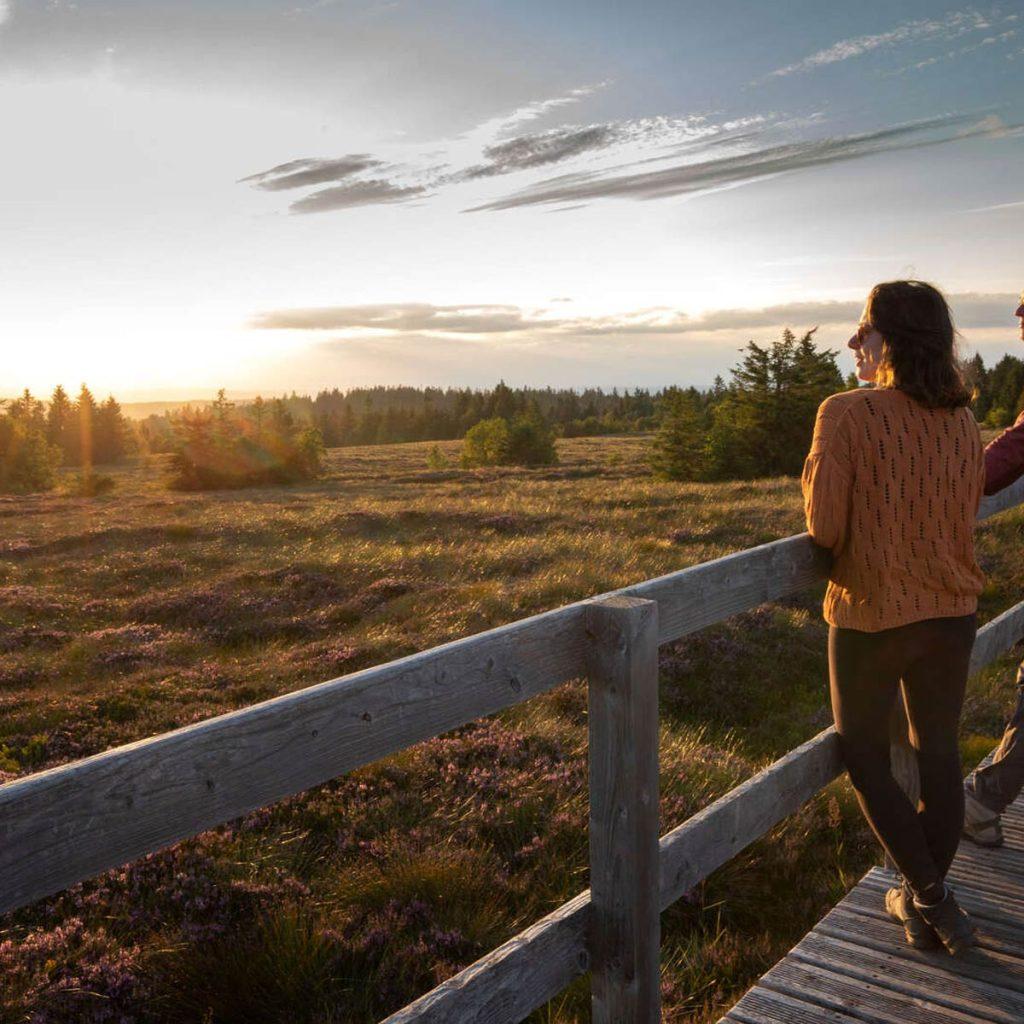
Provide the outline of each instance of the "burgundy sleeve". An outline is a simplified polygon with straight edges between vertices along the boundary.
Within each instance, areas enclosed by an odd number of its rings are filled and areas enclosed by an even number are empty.
[[[1024,472],[1024,413],[1022,413],[1013,425],[985,447],[985,481],[984,494],[990,495],[998,492],[1016,481]]]

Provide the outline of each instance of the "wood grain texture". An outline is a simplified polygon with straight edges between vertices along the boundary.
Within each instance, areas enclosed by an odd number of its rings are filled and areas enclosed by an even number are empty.
[[[453,1020],[482,1024],[513,1024],[556,995],[576,975],[587,970],[587,937],[590,928],[591,900],[589,890],[388,1019],[386,1024],[443,1024]],[[660,906],[662,910],[735,853],[792,812],[791,803],[770,804],[771,794],[786,790],[789,802],[796,799],[796,791],[787,783],[794,773],[806,772],[806,800],[841,770],[834,733],[830,728],[661,838],[659,845]],[[729,832],[729,825],[746,826],[746,833]],[[735,793],[744,791],[737,809]],[[705,847],[715,852],[706,856],[699,853]],[[697,852],[696,863],[690,853]]]
[[[585,673],[584,601],[377,667],[308,688],[0,786],[0,912],[19,907],[69,885],[542,692]],[[605,595],[641,597],[659,602],[659,641],[675,640],[763,602],[787,596],[824,577],[829,557],[804,534],[746,550]],[[981,632],[972,665],[974,670],[1014,643],[1024,629],[1024,605],[1017,605]],[[720,824],[733,809],[684,835],[724,850],[736,842]],[[979,519],[1024,502],[1024,479],[983,504]],[[811,772],[825,770],[829,759],[823,748],[805,756]],[[705,868],[678,868],[678,885]],[[568,959],[578,958],[578,950],[567,950]]]
[[[938,951],[916,951],[906,944],[902,929],[884,912],[884,892],[896,882],[895,874],[873,867],[846,897],[722,1018],[738,1024],[791,1024],[795,1020],[813,1022],[821,1010],[858,1020],[900,1024],[929,1024],[933,1021],[954,1024],[1017,1024],[1024,1019],[1024,831],[1007,832],[1006,847],[990,851],[962,841],[949,877],[961,906],[973,917],[978,933],[978,946],[967,957],[955,960]],[[1021,797],[1008,810],[1018,816],[1024,809]]]
[[[387,1018],[382,1024],[507,1024],[521,1021],[537,1007],[552,999],[575,978],[589,969],[587,942],[591,905],[589,889],[579,895],[436,988]]]
[[[530,696],[585,671],[581,606],[571,606],[226,714],[0,786],[0,911],[8,910],[319,783]]]
[[[977,519],[981,521],[1024,503],[1024,476],[1017,481],[993,496],[983,497]]]
[[[661,905],[664,910],[715,870],[800,807],[843,771],[838,741],[833,728],[829,728],[795,749],[661,838]]]
[[[1006,610],[979,630],[971,656],[970,671],[973,674],[1006,652],[1024,636],[1024,601]]]
[[[579,602],[379,666],[314,686],[0,786],[0,912],[13,909],[431,737],[539,694],[585,673],[585,602]],[[666,642],[766,601],[793,593],[824,574],[823,554],[803,535],[756,547],[603,596],[637,596],[659,602],[659,642]]]
[[[660,910],[658,902],[659,828],[658,772],[658,605],[652,601],[622,596],[594,602],[587,608],[589,703],[589,830],[591,895],[590,932],[592,1015],[593,1024],[660,1024]]]
[[[572,978],[586,969],[586,938],[591,908],[589,892],[584,892],[554,913],[388,1019],[387,1024],[442,1024],[455,1020],[481,1024],[511,1024],[554,997]],[[717,868],[792,813],[843,771],[834,730],[830,727],[660,838],[660,905],[663,910]],[[991,901],[976,893],[961,901],[971,913],[996,913]],[[840,1011],[808,1005],[806,1020],[832,1021]],[[997,643],[986,644],[987,658],[1002,654]],[[870,873],[861,885],[879,885]],[[979,631],[979,640],[986,641],[988,626]],[[1009,641],[1005,631],[1000,631],[1000,643]],[[728,1020],[754,1020],[730,1014]],[[1002,917],[1000,928],[1013,926]],[[571,918],[563,915],[571,907]]]

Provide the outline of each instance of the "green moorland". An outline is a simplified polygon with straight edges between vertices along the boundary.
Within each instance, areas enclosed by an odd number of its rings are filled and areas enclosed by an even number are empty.
[[[58,494],[0,499],[0,782],[578,599],[800,531],[799,483],[794,478],[723,484],[658,483],[648,475],[642,437],[560,441],[560,465],[542,469],[428,470],[425,443],[330,451],[325,479],[302,487],[181,495],[164,490],[160,460],[115,471],[117,490],[93,500]],[[100,877],[0,920],[0,1022],[164,1022],[168,1024],[333,1024],[377,1021],[587,886],[585,686],[577,682]],[[829,723],[820,590],[752,611],[661,651],[663,832]],[[877,855],[843,781],[709,879],[663,916],[663,991],[667,1021],[712,1022],[846,890]],[[1024,588],[1023,515],[1011,511],[981,529],[978,552],[991,579],[982,601],[985,620],[1012,603]],[[1010,658],[972,681],[964,722],[964,763],[972,764],[994,743],[1013,692]],[[562,1024],[589,1019],[586,978],[530,1019]],[[457,466],[458,442],[440,448]]]

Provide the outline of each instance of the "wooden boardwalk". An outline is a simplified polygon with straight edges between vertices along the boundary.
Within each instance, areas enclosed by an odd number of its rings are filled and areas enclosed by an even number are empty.
[[[868,872],[856,887],[721,1019],[732,1024],[967,1024],[971,1022],[1024,1023],[1024,801],[1021,797],[1004,815],[1005,846],[995,850],[981,849],[964,838],[948,879],[959,901],[977,925],[979,946],[963,959],[953,959],[942,951],[915,951],[905,943],[902,928],[885,914],[883,903],[884,891],[895,882],[891,872],[877,868]]]

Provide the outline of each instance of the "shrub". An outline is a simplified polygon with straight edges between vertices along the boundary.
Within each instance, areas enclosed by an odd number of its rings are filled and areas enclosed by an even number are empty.
[[[299,430],[282,401],[272,403],[270,417],[264,417],[262,404],[258,406],[259,414],[253,417],[234,414],[222,391],[209,412],[185,410],[177,419],[178,447],[171,459],[171,488],[188,491],[284,484],[314,479],[322,473],[323,439],[318,428],[311,426]]]
[[[465,434],[462,456],[462,464],[466,467],[499,465],[506,464],[511,439],[508,421],[500,416],[480,421]]]
[[[510,465],[530,466],[535,465],[550,465],[557,461],[553,432],[537,412],[528,412],[515,417],[511,422],[503,417],[496,417],[482,421],[470,429],[465,437],[461,463],[466,467],[481,466]]]
[[[427,465],[430,470],[435,471],[445,470],[448,466],[448,460],[442,452],[438,444],[434,444],[429,451],[427,458]]]
[[[550,465],[557,462],[554,435],[551,429],[537,412],[529,412],[516,417],[512,422],[510,428],[507,460],[509,464],[526,466],[535,465]]]

